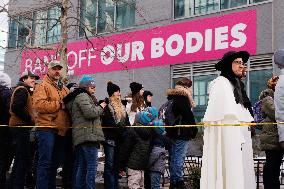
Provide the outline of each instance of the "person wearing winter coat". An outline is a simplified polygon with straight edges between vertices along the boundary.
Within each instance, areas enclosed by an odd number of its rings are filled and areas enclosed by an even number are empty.
[[[8,74],[4,73],[5,72],[0,72],[0,126],[0,137],[0,188],[2,189],[6,189],[6,174],[10,167],[13,158],[12,141],[12,136],[9,126],[8,128],[9,123],[10,113],[9,114],[10,104],[10,99],[12,94],[11,85],[11,79]]]
[[[145,189],[158,189],[160,188],[161,178],[164,174],[166,168],[167,150],[165,149],[170,149],[170,148],[173,143],[167,136],[166,138],[166,132],[164,127],[164,122],[160,119],[156,119],[152,122],[148,123],[148,125],[154,126],[153,129],[154,131],[151,143],[151,150],[152,148],[149,158],[148,167],[145,176]],[[147,110],[149,108],[146,108],[146,112]]]
[[[124,135],[125,131],[125,126],[130,126],[129,119],[124,105],[122,104],[120,90],[119,86],[111,82],[107,82],[107,90],[109,97],[109,101],[107,105],[104,109],[104,113],[102,117],[102,122],[103,130],[105,138],[104,147],[105,158],[104,173],[104,189],[118,189],[119,167],[119,159],[118,155],[120,146],[123,140]]]
[[[94,94],[96,90],[96,86],[93,77],[89,76],[83,76],[80,81],[78,90],[77,88],[65,98],[64,97],[64,102],[67,108],[70,113],[72,119],[72,123],[73,131],[72,129],[73,142],[75,149],[74,177],[73,189],[78,189],[82,188],[93,189],[95,188],[95,180],[97,168],[98,149],[100,148],[100,142],[105,141],[104,135],[102,129],[96,127],[101,127],[101,117],[103,114],[103,109],[106,105],[104,102],[98,105],[96,100]]]
[[[280,167],[282,163],[282,160],[284,152],[280,145],[278,132],[277,125],[271,124],[265,124],[261,125],[262,129],[260,136],[261,150],[265,151],[266,156],[266,160],[263,171],[263,177],[264,189],[280,189],[280,183],[279,179],[280,173]],[[259,99],[260,99],[262,103],[261,109],[262,117],[265,119],[261,122],[268,123],[276,123],[275,117],[274,94],[273,87],[271,90],[270,88],[261,92]]]
[[[131,82],[133,83],[130,83],[131,93],[131,98],[130,102],[127,102],[126,109],[127,113],[129,117],[129,121],[132,126],[134,123],[136,113],[142,110],[146,107],[143,96],[144,90],[143,85],[139,83],[135,82]]]
[[[170,172],[170,188],[183,188],[185,187],[183,179],[183,165],[185,157],[187,152],[190,139],[194,138],[197,132],[197,128],[193,127],[189,128],[179,127],[172,128],[166,128],[167,136],[171,139],[175,141],[175,142],[169,150],[170,166],[169,168]],[[192,110],[195,106],[192,95],[191,89],[192,81],[187,78],[181,78],[176,84],[175,89],[168,89],[167,94],[169,100],[173,100],[173,105],[172,109],[173,113],[177,119],[174,125],[195,125],[195,119]]]
[[[203,140],[204,139],[200,186],[200,189],[249,189],[256,188],[253,155],[251,133],[248,126],[236,127],[227,125],[244,123],[254,121],[250,111],[251,104],[247,96],[244,85],[241,80],[243,76],[243,69],[245,68],[245,64],[251,55],[246,51],[228,51],[215,66],[216,70],[221,72],[220,76],[211,82],[209,86],[209,99],[207,108],[203,120],[205,126]],[[224,124],[227,126],[210,126],[213,124]]]
[[[36,130],[35,134],[36,134],[38,156],[37,171],[37,177],[36,186],[41,189],[56,189],[56,179],[57,169],[59,165],[64,157],[64,137],[66,132],[70,126],[70,118],[68,113],[63,102],[63,98],[69,93],[69,89],[63,85],[61,80],[62,76],[62,66],[59,61],[52,61],[48,64],[48,68],[47,75],[43,79],[42,83],[38,84],[35,88],[33,95],[33,106],[35,113],[35,120]]]
[[[30,71],[26,71],[22,73],[17,86],[12,95],[11,99],[10,108],[10,112],[11,116],[9,122],[9,126],[34,126],[34,119],[32,102],[32,98],[33,90],[35,85],[35,81],[39,79],[39,76],[35,75]],[[30,140],[30,133],[31,127],[27,128],[11,128],[13,136],[15,147],[15,156],[11,174],[9,184],[11,188],[24,188],[25,184],[25,177],[29,167],[27,166],[29,163],[31,157],[30,156],[31,145]]]
[[[278,124],[277,123],[279,137],[279,141],[282,148],[284,149],[284,123],[283,125],[284,119],[284,49],[278,49],[274,54],[274,62],[276,66],[280,69],[280,72],[279,79],[275,88],[274,98],[275,112],[276,120]],[[282,122],[282,123],[278,123],[280,122]]]
[[[132,128],[127,129],[126,137],[121,147],[119,154],[120,166],[120,170],[124,170],[127,166],[128,178],[128,188],[133,189],[144,188],[144,172],[148,167],[149,157],[151,150],[151,142],[154,132],[154,130],[150,127],[139,127],[140,126],[148,126],[150,122],[152,122],[155,118],[154,114],[158,115],[157,110],[152,109],[147,112],[146,109],[141,111],[136,114],[134,124],[138,127]]]

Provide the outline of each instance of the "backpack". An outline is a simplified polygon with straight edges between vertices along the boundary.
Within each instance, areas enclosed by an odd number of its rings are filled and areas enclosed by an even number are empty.
[[[159,110],[159,119],[162,119],[165,124],[165,125],[169,126],[173,126],[177,124],[177,123],[180,124],[181,118],[181,116],[176,117],[173,113],[173,100],[169,100],[161,106]]]
[[[260,100],[256,102],[253,107],[254,121],[257,123],[259,123],[263,121],[264,120],[263,116],[261,112],[262,105],[262,101]]]

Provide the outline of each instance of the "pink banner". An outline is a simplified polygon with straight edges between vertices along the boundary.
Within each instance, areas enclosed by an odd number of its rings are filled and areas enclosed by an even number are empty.
[[[109,72],[114,71],[172,64],[176,64],[220,59],[224,53],[230,50],[247,50],[252,54],[256,54],[256,9],[247,11],[201,19],[193,20],[170,25],[109,36],[93,38],[89,41],[85,39],[81,41],[72,42],[68,43],[68,62],[69,74],[73,75],[92,74],[100,72]],[[32,50],[27,50],[22,53],[21,70],[29,69],[40,75],[46,72],[44,61],[48,62],[53,59],[57,59],[54,51]]]

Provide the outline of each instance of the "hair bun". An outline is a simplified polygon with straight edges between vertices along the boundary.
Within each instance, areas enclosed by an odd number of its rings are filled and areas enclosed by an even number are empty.
[[[113,81],[108,81],[107,84],[108,85],[114,84],[111,82]]]

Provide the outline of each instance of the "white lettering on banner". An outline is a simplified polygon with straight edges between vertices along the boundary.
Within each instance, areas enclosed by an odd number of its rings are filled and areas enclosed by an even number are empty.
[[[164,42],[163,38],[153,38],[151,41],[151,58],[158,58],[162,56],[163,56],[164,52],[164,47],[163,49]]]
[[[117,44],[117,58],[119,62],[123,63],[127,62],[130,56],[130,42],[129,42],[125,44],[125,49],[124,56],[122,56],[122,44]]]
[[[207,29],[205,32],[205,51],[211,51],[212,49],[212,29]]]
[[[135,61],[137,60],[136,58],[137,56],[138,60],[144,60],[143,52],[144,48],[144,43],[141,41],[136,41],[132,42],[132,52],[131,61]]]
[[[68,65],[68,69],[72,70],[73,69],[76,67],[77,63],[77,56],[76,52],[72,51],[70,51],[67,55]],[[75,57],[71,60],[75,60],[74,61],[73,65],[69,63],[72,61],[69,61],[69,57],[72,55]]]
[[[182,36],[178,34],[173,34],[175,35],[171,35],[166,42],[166,52],[171,56],[176,56],[182,52],[184,46],[184,42]],[[178,43],[177,44],[177,47],[175,49],[172,47],[174,42]]]
[[[86,54],[87,50],[85,48],[84,50],[80,50],[79,53],[79,62],[78,60],[79,64],[79,68],[81,68],[82,62],[82,61],[87,59]]]
[[[34,71],[32,70],[33,66],[32,68],[33,62],[29,57],[27,60],[26,58],[25,67],[25,71]]]
[[[115,50],[113,46],[109,45],[108,45],[104,47],[101,52],[101,61],[104,65],[108,65],[112,63],[115,57]]]
[[[201,48],[203,44],[203,38],[201,33],[197,32],[189,32],[187,33],[186,34],[186,52],[187,54],[192,53],[198,52]],[[193,45],[193,39],[197,40],[196,41],[195,45],[194,43]]]
[[[40,72],[38,73],[43,73],[42,66],[40,58],[37,58],[36,60],[35,67],[33,71],[35,73]]]
[[[234,25],[232,28],[231,32],[231,36],[235,38],[236,39],[232,41],[230,45],[231,47],[238,48],[242,47],[244,44],[245,46],[245,44],[247,40],[247,36],[243,32],[247,27],[247,25],[242,23],[241,23]]]
[[[215,29],[215,50],[225,49],[228,48],[228,26],[224,26],[226,27],[220,27]]]
[[[88,52],[88,67],[92,66],[91,65],[91,59],[95,59],[96,57],[96,55],[91,54],[98,49],[94,48],[90,48]]]
[[[177,32],[173,34],[169,33],[156,34],[152,38],[144,39],[144,41],[132,41],[114,44],[106,44],[106,46],[98,48],[91,48],[81,47],[81,49],[72,50],[67,53],[68,67],[69,70],[74,70],[69,74],[76,73],[76,69],[84,69],[88,67],[92,67],[95,62],[96,66],[111,65],[120,69],[117,63],[129,63],[137,61],[147,60],[159,61],[154,59],[170,57],[175,57],[189,54],[196,55],[193,53],[208,52],[213,52],[217,50],[225,50],[231,47],[236,48],[240,48],[247,44],[249,31],[247,29],[248,25],[243,23],[238,23],[231,26],[220,26],[213,28],[206,28],[201,31],[189,31]],[[26,70],[37,71],[42,73],[46,71],[45,63],[58,57],[50,52],[50,55],[42,55],[41,58],[34,58],[29,57],[23,62]],[[144,57],[145,53],[149,52],[151,57]],[[148,48],[146,52],[144,52],[146,46]]]

